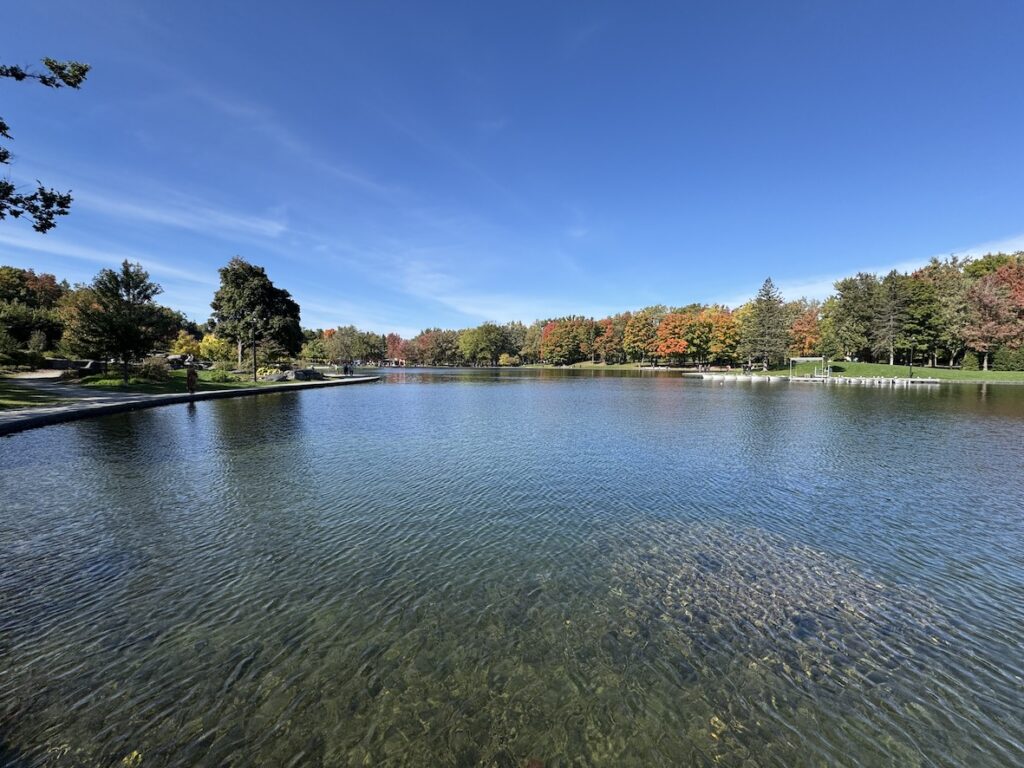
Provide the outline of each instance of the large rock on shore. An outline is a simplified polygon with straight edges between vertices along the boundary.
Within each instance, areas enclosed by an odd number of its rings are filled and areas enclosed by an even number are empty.
[[[297,381],[306,381],[321,380],[325,378],[321,373],[313,369],[299,369],[287,372],[287,379]]]

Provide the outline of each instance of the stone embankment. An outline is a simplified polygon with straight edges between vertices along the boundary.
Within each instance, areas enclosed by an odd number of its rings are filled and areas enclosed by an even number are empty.
[[[204,391],[193,394],[153,394],[97,391],[78,387],[67,387],[58,383],[19,381],[20,384],[43,390],[69,400],[61,404],[0,411],[0,436],[40,427],[87,418],[170,405],[221,399],[298,391],[308,389],[349,385],[379,381],[381,376],[350,376],[316,381],[302,381],[243,388]]]

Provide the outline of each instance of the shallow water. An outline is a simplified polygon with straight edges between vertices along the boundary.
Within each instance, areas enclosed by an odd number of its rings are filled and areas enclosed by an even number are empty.
[[[1024,387],[945,386],[913,391],[683,381],[679,377],[487,372],[396,372],[379,384],[177,406],[53,427],[0,439],[0,765],[112,766],[141,759],[141,766],[433,765],[1000,766],[1024,763]]]

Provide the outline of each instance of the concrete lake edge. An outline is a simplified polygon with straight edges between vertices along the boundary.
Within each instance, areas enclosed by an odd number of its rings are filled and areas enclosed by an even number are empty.
[[[0,437],[32,429],[89,418],[171,405],[211,400],[300,391],[310,389],[375,382],[381,380],[382,376],[356,376],[348,378],[231,389],[206,391],[193,394],[137,394],[125,393],[125,399],[110,403],[96,404],[80,404],[72,403],[54,406],[43,413],[25,412],[6,416],[0,411]]]

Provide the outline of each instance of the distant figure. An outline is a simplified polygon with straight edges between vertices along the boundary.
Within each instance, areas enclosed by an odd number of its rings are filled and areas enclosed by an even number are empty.
[[[195,394],[198,378],[197,370],[195,366],[189,365],[186,372],[186,387],[190,396]]]

